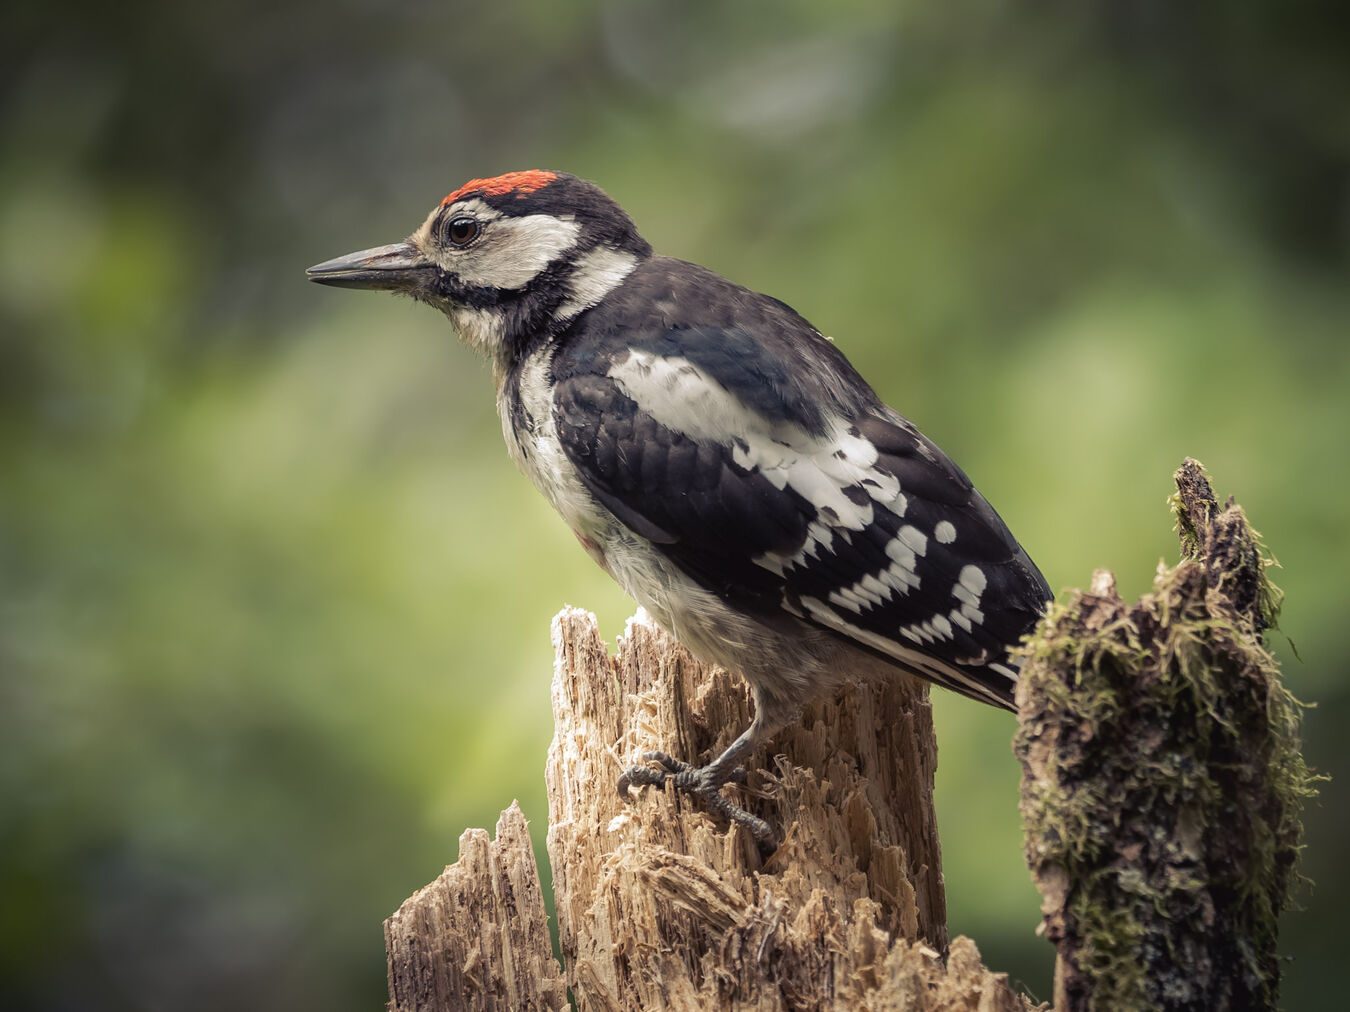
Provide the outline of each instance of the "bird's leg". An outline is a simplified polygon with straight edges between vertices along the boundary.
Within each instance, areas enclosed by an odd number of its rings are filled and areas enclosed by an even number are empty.
[[[629,786],[662,786],[668,781],[677,789],[693,795],[702,801],[709,810],[745,827],[761,845],[771,848],[777,844],[776,835],[767,822],[728,800],[720,794],[721,787],[730,782],[744,783],[747,775],[738,763],[775,728],[766,728],[758,719],[711,763],[697,767],[659,751],[647,751],[642,754],[642,762],[659,764],[659,768],[635,765],[628,767],[620,777],[617,785],[620,796],[627,800]]]

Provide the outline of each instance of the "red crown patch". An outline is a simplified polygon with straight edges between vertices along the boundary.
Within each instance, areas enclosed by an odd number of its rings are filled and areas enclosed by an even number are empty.
[[[443,207],[467,195],[476,192],[491,196],[499,196],[513,193],[519,198],[539,190],[557,178],[557,173],[544,170],[526,170],[510,172],[491,178],[471,180],[446,196],[441,203]]]

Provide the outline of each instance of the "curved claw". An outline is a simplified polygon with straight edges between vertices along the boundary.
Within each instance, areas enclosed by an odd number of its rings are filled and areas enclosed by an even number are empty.
[[[700,799],[711,812],[721,815],[731,822],[745,827],[762,847],[771,849],[777,845],[776,834],[767,822],[723,797],[720,792],[723,782],[716,782],[707,776],[708,767],[697,767],[659,751],[649,751],[642,754],[641,759],[646,762],[659,764],[660,768],[636,765],[627,767],[617,781],[618,794],[627,802],[631,802],[630,786],[663,786],[668,780],[677,789]],[[736,767],[724,783],[744,784],[748,780],[744,767]]]
[[[660,764],[664,769],[653,769],[649,766],[633,765],[626,768],[619,778],[616,786],[621,797],[630,801],[628,789],[634,786],[660,786],[673,774],[690,774],[696,771],[694,767],[661,751],[652,750],[642,753],[640,758],[644,762]]]
[[[620,776],[616,784],[618,793],[626,802],[632,802],[628,788],[638,786],[660,786],[668,776],[667,772],[646,767],[634,765],[626,768]]]
[[[697,768],[688,763],[673,757],[667,753],[660,751],[650,750],[643,753],[641,757],[644,762],[652,762],[657,763],[664,767],[667,772],[673,774],[693,771]]]

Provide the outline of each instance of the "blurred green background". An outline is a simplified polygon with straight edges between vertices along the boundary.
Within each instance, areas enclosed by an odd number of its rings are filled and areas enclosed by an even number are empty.
[[[1307,713],[1309,761],[1338,778],[1309,813],[1305,870],[1317,883],[1284,922],[1286,1008],[1340,1008],[1346,885],[1350,641],[1345,636],[1350,413],[1350,11],[1344,3],[1270,0],[891,3],[478,2],[17,3],[5,7],[0,62],[0,1008],[47,1010],[369,1010],[385,1000],[381,919],[456,856],[458,835],[519,797],[541,845],[546,819],[541,773],[551,728],[549,618],[566,602],[595,609],[611,639],[631,609],[504,456],[487,372],[424,306],[306,284],[307,264],[405,236],[440,197],[465,179],[528,166],[566,169],[601,182],[662,252],[698,261],[791,303],[843,347],[878,390],[965,465],[1058,588],[1085,585],[1094,566],[1114,568],[1127,597],[1146,590],[1159,560],[1176,558],[1165,500],[1181,457],[1198,456],[1268,538],[1288,599],[1277,649]],[[941,695],[939,801],[952,929],[975,936],[988,962],[1048,998],[1052,959],[1021,853],[1008,716]]]

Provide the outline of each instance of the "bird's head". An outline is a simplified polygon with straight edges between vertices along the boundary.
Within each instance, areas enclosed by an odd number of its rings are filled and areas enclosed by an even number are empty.
[[[406,294],[443,310],[464,340],[486,353],[498,368],[508,365],[534,342],[554,334],[606,295],[652,252],[627,214],[595,184],[561,172],[529,170],[469,181],[445,197],[407,240],[338,257],[309,268],[306,275],[315,282],[339,287],[385,290]]]

